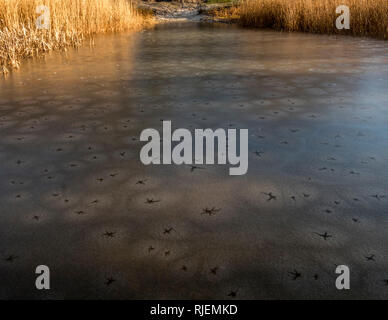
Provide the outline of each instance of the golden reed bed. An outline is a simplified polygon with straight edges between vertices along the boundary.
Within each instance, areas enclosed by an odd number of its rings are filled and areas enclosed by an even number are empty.
[[[79,46],[84,39],[98,33],[117,32],[141,28],[150,22],[151,18],[138,13],[129,0],[0,0],[0,73],[5,73],[14,68],[18,68],[22,59],[37,56],[52,50],[64,50],[69,46]],[[50,11],[50,29],[37,29],[36,22],[40,15],[36,13],[36,8],[41,5],[46,5]]]
[[[244,26],[271,28],[278,30],[291,31],[296,31],[331,34],[347,34],[357,36],[366,36],[384,39],[388,39],[388,0],[242,0],[239,10],[239,22]],[[342,5],[347,5],[350,9],[350,30],[336,30],[335,21],[338,15],[336,13],[336,7]]]

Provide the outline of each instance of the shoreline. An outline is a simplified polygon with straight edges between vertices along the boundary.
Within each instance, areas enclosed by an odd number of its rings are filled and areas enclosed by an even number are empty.
[[[142,12],[146,12],[153,15],[158,23],[169,22],[186,21],[211,22],[237,23],[234,21],[217,18],[213,13],[219,10],[227,10],[233,6],[232,2],[217,3],[193,2],[182,4],[179,2],[174,1],[166,2],[139,1],[135,7]]]

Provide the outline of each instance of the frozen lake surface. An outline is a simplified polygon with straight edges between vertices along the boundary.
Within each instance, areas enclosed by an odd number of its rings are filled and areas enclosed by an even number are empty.
[[[99,37],[92,48],[88,46],[25,63],[21,70],[0,81],[0,298],[192,299],[317,298],[388,298],[388,288],[384,280],[388,278],[388,43],[371,40],[241,29],[233,26],[195,23],[170,23],[136,34]],[[249,128],[249,170],[245,176],[229,176],[229,165],[205,165],[193,170],[189,165],[145,166],[139,160],[139,134],[145,128],[161,129],[162,120],[171,120],[173,128]],[[43,263],[51,269],[51,291],[35,290],[35,268]],[[351,291],[338,291],[335,286],[335,267],[343,264],[349,266],[351,274]]]

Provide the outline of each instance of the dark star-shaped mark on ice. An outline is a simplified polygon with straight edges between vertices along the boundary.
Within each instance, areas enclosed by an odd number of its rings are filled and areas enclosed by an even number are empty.
[[[106,278],[106,280],[105,285],[109,286],[115,282],[117,280],[112,277],[108,277],[110,278]]]
[[[169,234],[172,232],[170,231],[174,231],[174,228],[172,227],[168,227],[170,228],[165,228],[163,234]]]
[[[116,232],[112,231],[106,231],[103,235],[103,236],[113,238],[115,236]]]
[[[375,195],[371,195],[371,197],[378,199],[376,200],[380,200],[387,197],[385,196],[387,195],[382,195],[376,194]]]
[[[12,254],[10,255],[8,255],[4,260],[8,262],[12,262],[19,257],[17,256],[16,256]]]
[[[229,297],[235,298],[237,295],[237,291],[232,291],[234,290],[230,291],[231,292],[226,295]]]
[[[151,204],[156,203],[162,201],[160,200],[156,200],[152,198],[147,198],[145,202],[147,204]]]
[[[372,254],[368,256],[365,256],[366,261],[375,261],[375,256],[376,255]]]
[[[296,280],[302,276],[302,274],[295,269],[293,269],[295,270],[287,273],[292,276],[292,280]]]
[[[215,268],[211,268],[210,271],[213,275],[216,275],[218,270],[218,267],[213,267]]]
[[[206,214],[210,216],[211,215],[216,215],[214,214],[222,209],[216,209],[215,207],[209,208],[207,207],[203,209],[202,210],[201,214]]]
[[[321,237],[326,241],[328,239],[332,237],[332,235],[330,235],[326,232],[322,234],[316,232],[314,233]]]
[[[268,196],[267,201],[276,200],[277,198],[275,195],[274,196],[272,192],[267,193],[263,192],[262,193],[267,196]]]

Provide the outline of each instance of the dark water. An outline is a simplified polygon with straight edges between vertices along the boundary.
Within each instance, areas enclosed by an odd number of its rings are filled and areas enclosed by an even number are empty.
[[[205,298],[231,299],[235,291],[238,298],[388,298],[387,278],[388,204],[388,43],[370,40],[248,30],[222,25],[218,26],[184,23],[163,25],[141,33],[97,38],[95,46],[51,55],[44,60],[26,62],[21,70],[0,81],[0,211],[0,298]],[[228,176],[228,166],[204,165],[193,171],[190,166],[144,166],[139,159],[139,133],[147,127],[160,129],[163,119],[172,121],[173,128],[249,128],[249,171],[245,176]],[[349,266],[351,274],[351,291],[338,291],[335,286],[335,267],[342,264]],[[35,267],[42,264],[50,266],[51,291],[35,290]],[[203,210],[215,207],[212,215]]]

